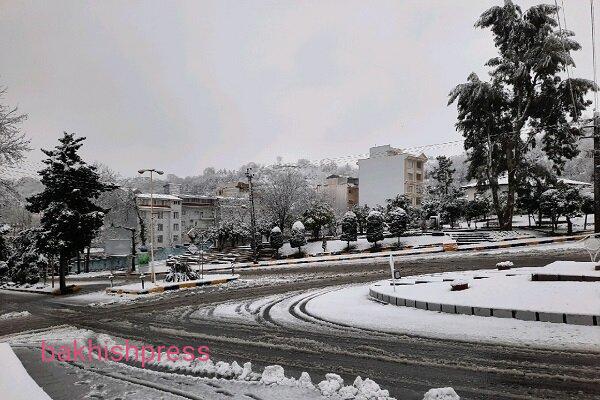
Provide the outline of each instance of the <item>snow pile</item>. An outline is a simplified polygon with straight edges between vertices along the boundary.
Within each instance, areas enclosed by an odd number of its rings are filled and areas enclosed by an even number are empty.
[[[326,380],[320,382],[317,386],[322,395],[326,397],[332,397],[344,399],[367,400],[393,400],[395,399],[389,396],[389,391],[381,389],[377,383],[368,378],[364,380],[359,376],[354,380],[353,385],[345,386],[342,378],[336,374],[330,373],[326,375]]]
[[[28,311],[23,311],[21,312],[13,312],[7,313],[0,315],[0,320],[6,320],[18,318],[23,318],[27,317],[31,315]]]
[[[496,265],[496,267],[501,268],[510,268],[514,266],[514,263],[510,261],[504,261],[502,262],[498,262]]]
[[[305,229],[304,224],[300,221],[296,221],[292,226],[292,230],[299,231],[304,231]]]
[[[444,388],[430,389],[424,396],[423,400],[460,400],[460,397],[456,393],[453,388],[449,387]]]
[[[3,372],[0,376],[0,391],[3,399],[20,400],[52,400],[37,384],[31,377],[13,351],[8,343],[0,343],[0,359],[2,359]]]

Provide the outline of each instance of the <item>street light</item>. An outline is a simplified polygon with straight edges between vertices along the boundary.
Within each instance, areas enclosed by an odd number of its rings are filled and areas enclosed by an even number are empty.
[[[159,175],[163,175],[164,172],[159,170],[153,169],[141,169],[137,171],[141,176],[146,172],[150,172],[150,209],[151,213],[150,222],[150,243],[151,241],[150,250],[150,257],[151,275],[151,279],[152,283],[155,283],[156,277],[155,279],[154,259],[154,224],[153,201],[153,172]]]

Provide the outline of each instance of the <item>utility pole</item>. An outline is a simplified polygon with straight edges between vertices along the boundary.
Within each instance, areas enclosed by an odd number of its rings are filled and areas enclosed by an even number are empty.
[[[255,213],[254,200],[252,179],[254,175],[251,168],[247,168],[246,175],[249,185],[249,197],[251,205],[251,243],[253,251],[253,262],[257,264],[258,245],[256,242],[256,226]]]
[[[594,171],[593,169],[594,191],[594,233],[600,233],[600,112],[594,110],[594,129],[593,144],[594,150],[593,159]]]
[[[158,170],[154,169],[141,169],[137,172],[140,174],[144,174],[146,172],[150,172],[150,209],[151,213],[150,222],[150,241],[151,243],[150,248],[150,252],[151,280],[154,284],[156,280],[155,274],[154,259],[154,216],[153,207],[154,203],[153,184],[153,173],[157,173],[158,175],[162,175],[163,171]]]

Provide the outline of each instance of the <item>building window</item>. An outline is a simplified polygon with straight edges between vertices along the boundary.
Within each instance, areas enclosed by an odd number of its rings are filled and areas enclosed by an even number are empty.
[[[418,196],[415,200],[415,205],[421,205],[421,198],[419,197]]]
[[[179,217],[179,212],[173,212],[173,217],[174,219],[178,219]]]
[[[182,215],[185,216],[186,214],[186,210],[182,210]]]
[[[411,168],[411,170],[414,166],[414,164],[412,160],[408,160],[407,163],[408,168]]]
[[[158,225],[157,223],[157,231],[163,231],[163,224],[159,223]]]
[[[179,224],[177,223],[176,222],[173,226],[173,230],[175,231],[179,231]]]
[[[179,237],[178,235],[174,235],[173,237],[173,241],[175,241],[175,242],[179,241]]]
[[[422,163],[421,161],[417,161],[416,164],[417,169],[422,169]]]
[[[409,185],[407,189],[408,194],[409,193],[412,193],[413,191],[413,186],[411,185]]]
[[[422,181],[422,174],[418,173],[416,175],[417,181]]]
[[[157,242],[159,243],[163,243],[163,237],[162,235],[158,235],[157,238]]]
[[[413,181],[413,173],[408,173],[408,179],[409,181]]]

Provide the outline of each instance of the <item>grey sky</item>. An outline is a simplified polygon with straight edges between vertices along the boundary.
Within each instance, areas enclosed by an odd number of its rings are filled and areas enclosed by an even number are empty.
[[[87,136],[84,157],[107,164],[123,175],[133,175],[139,167],[156,167],[181,176],[200,174],[205,167],[234,168],[249,161],[272,163],[279,154],[288,162],[301,157],[313,160],[367,152],[370,146],[388,143],[401,148],[459,139],[454,127],[456,108],[446,106],[448,92],[471,72],[484,73],[483,64],[494,52],[489,32],[472,28],[481,12],[500,1],[465,0],[365,1],[95,1],[30,1],[0,0],[0,83],[10,90],[4,101],[17,105],[30,116],[24,127],[34,146],[28,165],[38,164],[42,156],[39,147],[52,147],[63,130]],[[575,76],[591,78],[589,1],[564,0],[568,28],[574,31],[583,48],[576,56]],[[525,8],[540,1],[516,1]],[[461,149],[454,147],[440,150],[454,153]]]

